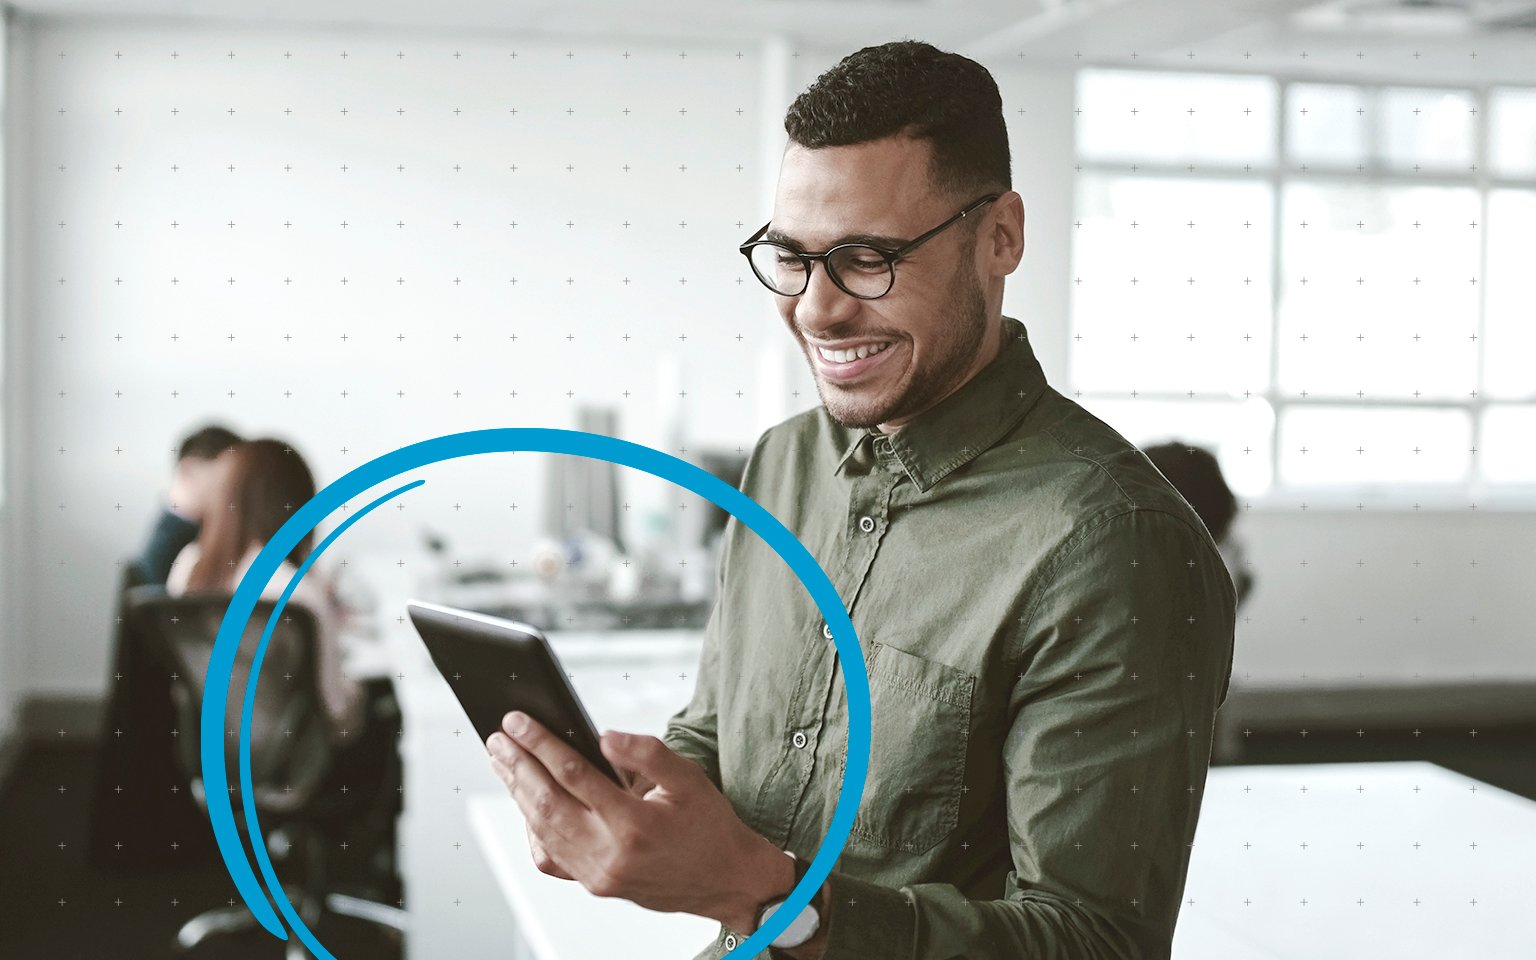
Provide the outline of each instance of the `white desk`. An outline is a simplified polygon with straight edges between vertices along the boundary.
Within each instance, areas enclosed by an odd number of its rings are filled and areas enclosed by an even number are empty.
[[[1531,955],[1536,938],[1529,928],[1527,899],[1536,875],[1536,804],[1424,762],[1215,768],[1211,773],[1172,954],[1178,960],[1316,960],[1320,958],[1511,958]],[[688,915],[651,913],[625,901],[592,897],[578,884],[545,876],[531,863],[521,811],[505,796],[478,796],[469,802],[471,826],[530,948],[518,960],[575,960],[606,955],[621,941],[627,958],[687,960],[714,936],[715,923]]]
[[[1394,763],[1219,767],[1210,772],[1173,954],[1176,958],[1218,956],[1189,948],[1185,929],[1219,928],[1271,958],[1511,958],[1536,956],[1530,896],[1536,885],[1536,803],[1428,763]]]
[[[410,920],[406,941],[407,955],[415,960],[484,960],[548,956],[547,948],[532,952],[541,928],[530,920],[530,903],[517,904],[517,884],[504,873],[519,854],[527,869],[552,883],[532,865],[520,812],[491,770],[488,754],[408,623],[392,642],[399,667],[394,676],[403,716],[404,807],[399,824],[400,862]],[[598,728],[661,735],[667,719],[691,698],[701,636],[688,631],[628,631],[604,635],[550,633],[550,641]],[[471,823],[470,812],[484,805],[492,819],[517,829],[516,843],[501,843],[503,857],[488,856]],[[603,952],[588,950],[566,956],[594,957],[611,951],[612,941]],[[627,901],[600,901],[645,914]],[[700,946],[713,935],[714,925],[707,924]],[[588,901],[593,901],[579,885],[569,884]],[[624,925],[603,931],[609,936]],[[626,942],[624,956],[634,955]]]
[[[509,796],[478,795],[469,801],[470,822],[478,844],[512,909],[525,945],[523,953],[512,953],[513,960],[566,960],[620,955],[629,960],[689,960],[715,937],[719,927],[714,921],[682,913],[656,913],[619,898],[595,898],[576,882],[557,879],[541,873],[531,860],[522,813]]]

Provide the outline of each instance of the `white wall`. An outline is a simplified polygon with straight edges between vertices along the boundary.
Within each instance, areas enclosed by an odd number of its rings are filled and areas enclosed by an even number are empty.
[[[1233,681],[1297,686],[1333,683],[1506,680],[1536,681],[1536,629],[1533,625],[1532,589],[1536,570],[1536,513],[1465,509],[1461,512],[1303,509],[1251,511],[1238,519],[1257,581],[1251,599],[1240,612]]]
[[[587,43],[567,59],[567,43],[108,23],[43,23],[34,34],[33,124],[21,139],[33,168],[26,227],[30,308],[15,317],[32,331],[29,430],[18,451],[40,496],[29,506],[34,562],[16,572],[28,602],[29,686],[35,691],[90,691],[101,685],[114,561],[141,542],[181,433],[207,418],[292,440],[326,481],[382,452],[438,434],[489,426],[573,426],[578,403],[617,405],[623,437],[668,449],[673,438],[662,412],[684,412],[683,444],[745,444],[786,411],[755,396],[759,356],[779,346],[760,291],[737,282],[741,227],[762,215],[756,116],[761,68],[755,51],[694,46],[686,61],[655,46]],[[522,557],[540,519],[541,465],[524,454],[438,468],[409,509],[449,534],[459,556]],[[419,527],[400,516],[391,524],[360,523],[345,543],[349,551],[397,550]]]

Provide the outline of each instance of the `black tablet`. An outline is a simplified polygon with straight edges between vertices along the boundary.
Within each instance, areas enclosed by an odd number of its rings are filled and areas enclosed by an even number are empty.
[[[438,669],[449,685],[478,734],[482,747],[491,734],[501,730],[503,717],[514,708],[526,714],[562,738],[620,787],[627,785],[600,750],[598,733],[542,631],[531,625],[456,608],[411,599],[406,610]]]

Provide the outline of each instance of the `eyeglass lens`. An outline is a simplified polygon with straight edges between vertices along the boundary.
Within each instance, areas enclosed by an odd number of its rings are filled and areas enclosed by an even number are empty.
[[[858,297],[872,298],[881,296],[891,288],[894,279],[891,265],[883,255],[872,248],[858,245],[848,245],[837,248],[823,261],[834,279],[849,293]],[[760,244],[751,248],[751,263],[755,273],[773,291],[784,296],[800,295],[807,287],[809,262],[788,248],[773,244]]]

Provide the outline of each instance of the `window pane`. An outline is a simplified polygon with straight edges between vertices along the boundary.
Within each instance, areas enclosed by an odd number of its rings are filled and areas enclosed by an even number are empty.
[[[1283,482],[1289,485],[1460,483],[1468,478],[1471,442],[1470,418],[1465,410],[1440,408],[1415,408],[1393,409],[1318,405],[1288,408],[1281,413],[1279,462]]]
[[[1521,177],[1536,177],[1536,90],[1522,89],[1500,89],[1493,92],[1490,99],[1490,164],[1495,175]]]
[[[1536,398],[1536,277],[1536,191],[1495,190],[1489,194],[1488,263],[1484,357],[1484,386],[1490,396],[1510,398]]]
[[[1477,283],[1479,256],[1479,204],[1475,189],[1461,188],[1289,184],[1283,190],[1279,365],[1280,389],[1292,395],[1353,397],[1359,399],[1420,397],[1466,399],[1476,388]]]
[[[1270,163],[1274,156],[1277,85],[1271,78],[1196,74],[1163,74],[1135,71],[1083,70],[1078,75],[1077,152],[1084,159],[1191,163],[1200,161],[1233,165]]]
[[[1378,121],[1380,158],[1390,166],[1411,169],[1416,168],[1469,170],[1474,158],[1474,103],[1470,94],[1459,91],[1407,88],[1387,88],[1381,91]]]
[[[1484,413],[1482,443],[1478,455],[1484,477],[1489,483],[1506,484],[1536,484],[1536,446],[1532,443],[1536,435],[1536,406],[1508,406],[1490,406]]]
[[[1346,166],[1353,167],[1368,161],[1368,123],[1365,91],[1356,86],[1297,83],[1289,87],[1289,105],[1286,117],[1287,160],[1295,164]]]
[[[1140,448],[1167,441],[1181,441],[1213,451],[1228,485],[1239,497],[1260,495],[1267,490],[1272,475],[1271,440],[1275,417],[1268,402],[1260,398],[1241,401],[1129,400],[1087,396],[1078,401]]]
[[[1084,175],[1078,178],[1077,208],[1082,226],[1074,229],[1074,272],[1070,374],[1074,387],[1085,391],[1244,394],[1265,392],[1269,378],[1271,190],[1263,181],[1134,178],[1108,175]]]

